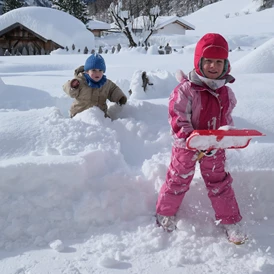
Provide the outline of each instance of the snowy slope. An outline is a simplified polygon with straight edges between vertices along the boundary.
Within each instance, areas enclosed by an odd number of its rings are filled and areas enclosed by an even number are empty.
[[[262,34],[270,32],[273,34],[272,26],[274,22],[274,9],[268,9],[258,12],[256,11],[259,6],[260,1],[244,0],[225,0],[209,5],[188,16],[182,17],[186,20],[195,25],[195,31],[188,31],[187,35],[202,35],[208,32],[220,32],[226,35],[251,35]]]

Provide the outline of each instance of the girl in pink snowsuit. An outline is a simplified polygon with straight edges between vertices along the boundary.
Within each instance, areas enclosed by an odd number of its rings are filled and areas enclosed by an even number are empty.
[[[160,191],[156,207],[156,215],[158,224],[168,231],[176,230],[175,216],[189,187],[194,175],[196,162],[199,162],[201,173],[208,191],[208,197],[210,198],[215,214],[216,219],[226,226],[227,235],[242,240],[245,235],[240,231],[239,226],[234,225],[242,220],[234,192],[231,186],[233,180],[230,174],[225,171],[225,162],[226,158],[224,149],[218,149],[215,154],[210,157],[206,156],[197,161],[198,151],[187,150],[185,144],[186,140],[193,130],[217,129],[222,126],[228,125],[232,126],[233,124],[231,113],[236,104],[236,100],[234,94],[230,88],[224,85],[227,83],[231,83],[236,80],[229,74],[230,70],[230,65],[228,59],[228,45],[225,39],[221,35],[213,33],[208,33],[199,40],[195,49],[194,64],[195,69],[189,73],[188,77],[183,75],[180,83],[173,91],[169,100],[169,122],[171,126],[174,141],[172,149],[171,162],[166,176],[166,180]]]

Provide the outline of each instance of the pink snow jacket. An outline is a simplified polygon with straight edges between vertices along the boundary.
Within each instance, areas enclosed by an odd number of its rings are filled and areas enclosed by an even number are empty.
[[[231,115],[232,111],[236,104],[236,98],[231,88],[224,86],[228,82],[233,82],[235,79],[230,75],[225,76],[224,85],[217,89],[213,90],[204,84],[196,74],[195,70],[193,70],[188,77],[184,76],[180,83],[172,92],[169,99],[169,121],[174,141],[173,146],[185,148],[185,144],[186,138],[190,135],[193,130],[200,129],[217,129],[221,126],[229,125],[233,127],[233,120]]]

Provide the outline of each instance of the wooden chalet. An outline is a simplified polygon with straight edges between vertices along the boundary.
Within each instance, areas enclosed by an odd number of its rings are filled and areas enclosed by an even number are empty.
[[[100,37],[111,28],[111,25],[107,23],[101,21],[95,20],[90,20],[87,24],[87,29],[89,30],[93,33],[95,37]]]
[[[0,55],[38,55],[49,54],[50,52],[59,48],[63,49],[64,47],[51,40],[49,40],[36,33],[30,29],[21,24],[17,22],[4,29],[0,31]]]

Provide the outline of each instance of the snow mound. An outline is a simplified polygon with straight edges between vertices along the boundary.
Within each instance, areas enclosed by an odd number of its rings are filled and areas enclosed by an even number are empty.
[[[149,143],[154,143],[155,149],[144,149],[142,159],[150,158],[150,155],[160,151],[156,143],[162,142],[162,138],[156,137],[163,132],[167,132],[167,124],[163,129],[159,122],[163,120],[166,112],[166,107],[160,106],[153,108],[151,104],[145,102],[139,105],[133,103],[125,106],[125,116],[129,116],[129,110],[133,117],[129,119],[119,119],[113,122],[109,119],[103,118],[102,112],[96,108],[89,109],[79,114],[73,119],[64,119],[55,108],[49,108],[25,111],[1,111],[0,148],[1,160],[0,169],[2,186],[1,198],[2,218],[11,222],[2,223],[2,235],[0,239],[0,245],[6,249],[15,248],[21,243],[28,245],[44,246],[51,241],[51,249],[59,251],[65,248],[57,239],[66,238],[72,238],[78,233],[84,233],[91,229],[119,221],[127,221],[146,215],[154,209],[154,187],[152,183],[148,185],[144,179],[139,176],[134,176],[129,170],[128,156],[122,152],[131,150],[133,155],[140,154],[141,148],[147,147]],[[19,116],[26,123],[18,123]],[[114,264],[107,260],[103,265]],[[15,198],[21,191],[20,198]],[[133,209],[132,204],[139,205]],[[155,123],[155,117],[160,120]],[[5,145],[5,139],[10,141]],[[150,112],[144,111],[151,108]],[[20,243],[15,242],[20,238]],[[139,121],[136,126],[135,120]],[[13,193],[8,196],[7,192]]]
[[[55,106],[55,99],[46,92],[38,89],[20,86],[14,85],[6,85],[0,77],[0,92],[1,98],[0,105],[0,109],[9,109],[28,110],[34,108],[43,108],[49,106]]]
[[[50,248],[53,248],[51,249],[55,250],[59,252],[62,252],[64,249],[65,248],[63,242],[60,240],[56,240],[54,241],[49,244]]]
[[[238,61],[234,63],[233,64],[233,73],[274,73],[274,37],[263,44],[247,55],[242,58]]]
[[[161,70],[157,70],[145,72],[148,79],[148,83],[145,88],[142,80],[144,71],[138,70],[133,73],[130,85],[130,89],[132,93],[130,98],[139,99],[151,99],[164,98],[168,97],[174,88],[178,84],[176,79],[174,75],[167,71]],[[166,88],[162,89],[163,85]]]

